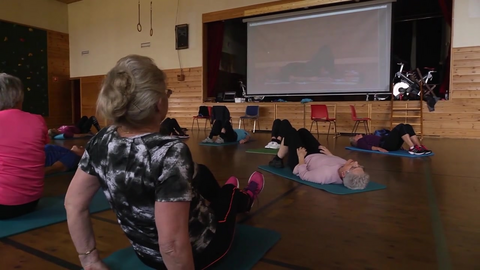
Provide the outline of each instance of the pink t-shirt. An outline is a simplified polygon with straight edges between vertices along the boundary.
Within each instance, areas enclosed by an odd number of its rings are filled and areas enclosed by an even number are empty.
[[[44,147],[48,142],[47,126],[42,116],[28,113],[17,109],[0,110],[0,195],[0,205],[19,205],[28,203],[36,200],[40,198],[42,194],[44,182],[44,176],[45,154]]]
[[[317,183],[322,184],[342,184],[343,182],[337,170],[346,163],[346,160],[336,156],[330,156],[323,154],[309,154],[305,159],[305,164],[295,166],[293,173],[298,176],[303,180]]]

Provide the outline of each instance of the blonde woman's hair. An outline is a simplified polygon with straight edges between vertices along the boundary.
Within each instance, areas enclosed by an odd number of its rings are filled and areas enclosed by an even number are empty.
[[[0,111],[15,108],[19,102],[23,102],[24,94],[23,85],[20,79],[14,76],[4,73],[0,73]]]
[[[164,72],[158,68],[151,58],[137,55],[129,55],[119,60],[113,69],[108,72],[97,100],[97,112],[102,115],[110,122],[117,125],[121,125],[131,127],[139,127],[145,125],[151,124],[158,109],[157,105],[160,99],[166,97],[166,78]]]

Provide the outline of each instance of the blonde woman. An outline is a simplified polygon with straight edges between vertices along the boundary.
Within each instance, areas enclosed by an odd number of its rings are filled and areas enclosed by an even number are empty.
[[[24,90],[21,82],[18,78],[4,73],[0,73],[0,186],[0,219],[7,219],[22,215],[34,211],[42,195],[44,183],[44,171],[45,157],[44,146],[48,143],[49,139],[47,135],[47,126],[42,116],[22,111],[22,107],[24,95]]]
[[[66,195],[65,205],[67,212],[69,230],[83,268],[87,270],[108,268],[101,260],[97,251],[93,230],[90,222],[88,206],[96,191],[101,187],[117,216],[118,222],[128,238],[140,260],[146,265],[155,269],[204,269],[214,264],[226,254],[233,239],[236,213],[247,212],[265,185],[262,173],[254,172],[250,177],[248,186],[243,190],[238,189],[238,179],[232,176],[221,188],[207,167],[199,165],[194,178],[195,168],[189,148],[176,138],[159,135],[158,128],[168,111],[168,100],[164,73],[148,58],[132,54],[119,60],[115,66],[107,75],[97,101],[97,108],[113,125],[102,130],[90,140]]]

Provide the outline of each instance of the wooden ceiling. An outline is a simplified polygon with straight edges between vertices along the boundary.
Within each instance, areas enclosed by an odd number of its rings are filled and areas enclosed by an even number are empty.
[[[57,0],[57,1],[68,4],[81,1],[82,0]]]

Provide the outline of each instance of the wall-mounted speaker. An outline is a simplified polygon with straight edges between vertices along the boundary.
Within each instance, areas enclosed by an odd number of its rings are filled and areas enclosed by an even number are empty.
[[[183,24],[181,25],[177,25],[175,26],[175,30],[176,50],[188,49],[189,45],[189,31],[188,24]]]

